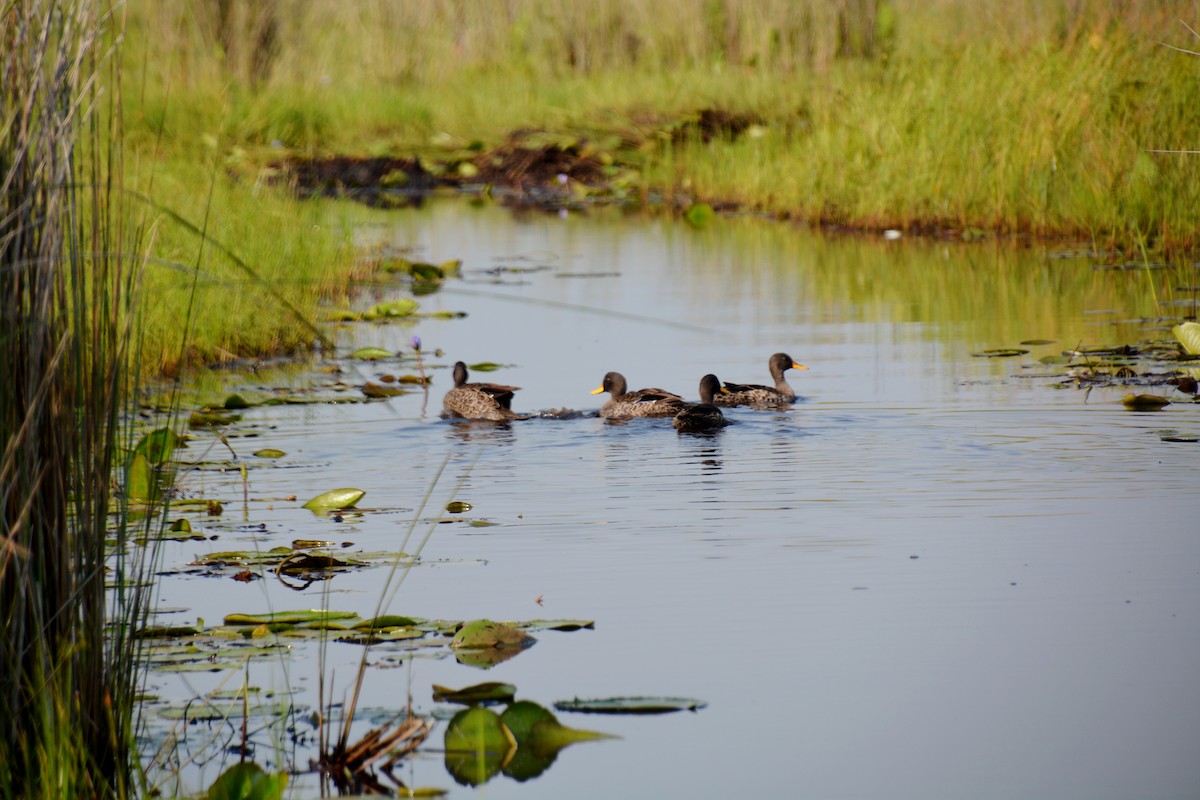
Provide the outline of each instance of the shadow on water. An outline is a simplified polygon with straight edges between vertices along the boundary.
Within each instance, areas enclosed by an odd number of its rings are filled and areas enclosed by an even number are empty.
[[[1103,257],[1058,257],[1037,248],[822,238],[781,225],[732,219],[699,231],[667,220],[611,214],[513,219],[495,209],[433,202],[422,209],[370,217],[360,236],[434,262],[462,258],[464,277],[420,298],[422,313],[466,313],[342,327],[340,344],[400,351],[419,332],[433,385],[424,411],[420,393],[349,405],[251,407],[225,435],[287,454],[251,470],[246,493],[236,469],[207,471],[189,489],[244,512],[253,531],[220,517],[192,519],[207,537],[167,547],[180,575],[162,582],[163,604],[178,616],[217,619],[236,611],[331,606],[367,613],[387,571],[373,566],[335,574],[298,597],[271,579],[217,585],[182,568],[205,553],[319,538],[339,543],[339,555],[395,549],[440,460],[452,458],[428,509],[463,500],[470,511],[424,514],[439,523],[389,612],[440,620],[594,619],[595,630],[537,633],[540,646],[489,668],[488,679],[526,687],[541,703],[578,697],[687,696],[708,701],[697,713],[607,718],[618,739],[570,749],[536,780],[489,780],[490,797],[767,796],[941,798],[1186,796],[1195,787],[1194,744],[1200,740],[1200,581],[1200,541],[1194,536],[1196,445],[1164,441],[1161,429],[1200,432],[1200,406],[1180,401],[1153,415],[1125,412],[1119,388],[1080,391],[1056,359],[1080,345],[1162,340],[1177,283],[1163,273],[1096,270]],[[783,348],[812,369],[787,376],[803,399],[780,410],[726,409],[732,425],[710,434],[678,434],[667,419],[605,421],[590,391],[609,369],[690,397],[706,371],[736,382],[766,383],[768,355]],[[406,645],[398,638],[370,656],[363,706],[443,714],[428,687],[471,683],[479,675],[438,647]],[[522,386],[512,406],[535,418],[501,424],[439,420],[435,415],[455,360],[498,364],[488,380]],[[245,675],[263,690],[296,689],[297,703],[312,708],[317,666],[311,646],[296,640],[290,661],[251,662]],[[356,516],[315,516],[295,504],[336,485],[366,490]],[[181,698],[216,690],[231,672],[151,675],[159,694]],[[404,763],[406,787],[447,785],[442,758],[418,752]],[[324,656],[340,677],[355,670],[361,645],[334,643]],[[486,271],[529,264],[551,267],[520,273],[520,285],[474,283]],[[358,365],[364,381],[407,365]],[[995,347],[1028,351],[1005,359],[973,355]],[[490,761],[474,776],[505,773]],[[376,285],[364,305],[388,298]]]

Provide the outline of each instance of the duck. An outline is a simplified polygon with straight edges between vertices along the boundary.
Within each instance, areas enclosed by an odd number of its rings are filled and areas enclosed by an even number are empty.
[[[673,417],[688,405],[678,394],[657,388],[648,388],[635,391],[627,391],[627,381],[621,373],[609,371],[604,377],[601,386],[593,390],[591,394],[609,392],[611,396],[600,409],[600,417],[607,418],[652,417]]]
[[[701,380],[699,386],[700,403],[688,406],[676,414],[672,424],[679,432],[706,432],[716,430],[730,424],[713,401],[718,394],[727,394],[729,390],[723,386],[718,378],[712,374],[706,374]]]
[[[775,353],[768,360],[769,370],[774,381],[774,387],[751,384],[738,384],[725,382],[724,386],[729,392],[725,394],[717,394],[714,398],[714,404],[723,407],[730,407],[742,405],[753,405],[757,406],[789,404],[795,401],[796,395],[784,377],[784,372],[789,369],[807,370],[809,368],[798,363],[785,353]]]
[[[468,370],[463,361],[454,363],[453,372],[454,387],[445,395],[443,416],[449,418],[502,421],[528,418],[511,411],[511,403],[515,393],[520,387],[487,383],[468,383]]]

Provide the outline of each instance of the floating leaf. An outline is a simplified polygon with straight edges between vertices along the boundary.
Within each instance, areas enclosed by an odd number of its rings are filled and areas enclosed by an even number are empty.
[[[362,347],[351,353],[350,357],[359,360],[378,360],[391,358],[395,355],[391,351],[378,347]]]
[[[339,509],[353,508],[365,494],[365,491],[353,488],[340,488],[328,491],[309,500],[303,507],[319,513]]]
[[[1160,440],[1165,442],[1180,443],[1195,443],[1200,442],[1200,436],[1189,434],[1182,434],[1177,431],[1171,430],[1159,432]]]
[[[562,725],[550,711],[538,704],[528,701],[520,701],[509,706],[501,716],[501,720],[510,731],[517,742],[517,751],[503,769],[505,774],[519,781],[528,780],[544,772],[554,761],[561,750],[572,743],[612,738],[616,738],[609,734],[571,728]]]
[[[207,794],[207,800],[277,800],[282,797],[287,783],[287,773],[267,773],[259,766],[251,761],[234,765],[219,776],[209,788]]]
[[[278,565],[277,570],[283,574],[332,569],[351,566],[348,562],[342,561],[326,554],[294,553]]]
[[[346,322],[357,321],[362,317],[359,313],[348,310],[330,309],[323,311],[320,315],[320,319],[325,322]]]
[[[269,612],[259,614],[237,613],[227,615],[224,619],[225,625],[252,625],[278,623],[300,623],[325,622],[341,619],[351,619],[356,617],[357,613],[316,609],[312,610],[300,610]]]
[[[534,638],[511,624],[494,622],[490,620],[481,619],[467,622],[455,635],[451,643],[451,648],[460,649],[523,648],[535,642]]]
[[[216,412],[194,410],[189,414],[188,424],[190,428],[198,428],[221,427],[229,425],[241,419],[241,415],[235,414],[223,414]]]
[[[169,429],[165,428],[160,428],[145,435],[134,448],[134,455],[143,455],[150,464],[162,464],[168,461],[176,448],[187,446],[182,438]]]
[[[1054,344],[1054,340],[1042,339],[1030,339],[1019,342],[1020,345],[1030,346]]]
[[[240,395],[235,393],[225,399],[223,406],[226,410],[235,410],[249,408],[252,404]]]
[[[154,479],[153,470],[148,459],[145,455],[138,453],[132,459],[127,469],[126,482],[126,495],[128,499],[136,501],[151,502],[158,498],[158,488],[157,483]]]
[[[1017,348],[1002,348],[998,349],[993,349],[972,353],[972,356],[977,357],[997,358],[1018,356],[1028,354],[1028,350]]]
[[[1188,321],[1177,325],[1172,328],[1173,333],[1183,346],[1186,352],[1192,355],[1200,355],[1200,322],[1192,322]]]
[[[568,701],[556,701],[554,707],[561,711],[573,711],[585,713],[624,714],[656,714],[687,710],[695,711],[705,707],[707,703],[700,700],[684,698],[658,697],[616,697],[601,699],[575,699]]]
[[[258,450],[252,454],[256,457],[266,459],[274,459],[286,456],[286,452],[276,449],[268,448],[266,449]]]
[[[1145,394],[1128,394],[1122,400],[1125,407],[1132,410],[1145,411],[1153,411],[1158,410],[1171,403],[1168,399],[1157,395]]]
[[[378,399],[399,396],[406,393],[404,390],[396,386],[388,385],[383,385],[369,382],[364,384],[361,390],[366,397]]]
[[[684,218],[692,227],[701,228],[707,226],[715,219],[715,213],[712,207],[706,203],[695,203],[690,206],[684,214]]]
[[[422,619],[396,615],[384,615],[356,623],[353,627],[357,630],[384,630],[389,628],[406,627],[412,627],[422,624],[427,621]]]
[[[501,369],[503,365],[492,362],[479,362],[468,365],[469,370],[475,372],[491,372]]]
[[[527,631],[553,630],[558,631],[574,631],[582,629],[594,629],[594,621],[590,620],[532,620],[524,622],[516,623],[517,627]]]
[[[491,703],[507,703],[512,701],[515,696],[516,687],[512,684],[496,682],[484,682],[456,690],[435,684],[433,688],[433,700],[440,702],[447,702],[465,705],[471,705]]]
[[[363,314],[363,319],[393,318],[411,316],[419,307],[419,303],[411,298],[402,298],[395,300],[376,304]]]
[[[446,507],[447,512],[457,514],[472,510],[472,507],[470,503],[463,501],[452,501],[447,504]]]
[[[487,782],[507,763],[516,749],[516,742],[511,733],[494,712],[481,707],[473,707],[457,713],[448,724],[444,738],[445,766],[455,781],[463,785],[477,786]]]

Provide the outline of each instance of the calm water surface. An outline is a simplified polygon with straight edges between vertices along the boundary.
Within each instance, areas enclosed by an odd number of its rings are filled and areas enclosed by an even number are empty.
[[[416,327],[359,325],[343,333],[343,345],[403,348],[419,333],[436,375],[426,410],[420,393],[368,405],[252,408],[244,421],[260,435],[234,448],[276,447],[289,453],[273,467],[251,464],[248,521],[262,531],[239,529],[241,479],[201,471],[190,488],[227,499],[227,522],[207,523],[219,541],[164,546],[169,566],[208,550],[287,544],[296,538],[347,540],[368,550],[396,548],[441,459],[452,458],[432,502],[465,499],[489,526],[439,525],[389,610],[431,618],[592,618],[595,631],[540,633],[535,647],[485,673],[438,657],[367,673],[365,705],[432,711],[430,686],[505,680],[542,705],[578,696],[670,695],[707,700],[702,711],[642,718],[559,714],[563,723],[623,737],[568,747],[544,775],[522,784],[501,776],[477,789],[455,785],[440,761],[441,726],[402,772],[408,785],[448,787],[452,797],[1188,798],[1200,790],[1200,539],[1197,535],[1199,445],[1160,441],[1159,429],[1200,433],[1200,406],[1178,403],[1155,415],[1125,412],[1118,392],[1058,388],[1036,358],[1082,344],[1116,344],[1166,336],[1148,323],[1169,293],[1160,276],[1095,271],[1087,258],[1051,258],[1043,250],[848,239],[828,241],[785,226],[735,219],[698,232],[672,221],[618,215],[514,218],[503,210],[448,203],[374,218],[361,229],[363,242],[409,247],[428,260],[463,259],[463,277],[421,300],[423,310],[466,311],[467,319],[421,321]],[[454,360],[511,365],[475,378],[519,385],[518,409],[598,409],[590,392],[608,370],[692,397],[705,371],[738,382],[767,382],[766,357],[782,349],[812,369],[788,374],[803,400],[785,411],[728,410],[736,424],[713,436],[678,435],[665,420],[535,419],[505,427],[445,422],[437,417]],[[371,568],[293,594],[271,579],[248,584],[198,577],[166,579],[161,602],[212,622],[231,612],[328,606],[371,614],[387,570]],[[289,662],[253,665],[250,682],[265,688],[299,687],[310,706],[318,674],[315,651],[299,650]],[[362,487],[367,514],[338,523],[297,508],[304,499],[334,486]],[[242,678],[151,675],[162,694],[179,699]],[[350,682],[360,649],[332,644],[328,654],[340,692]],[[1016,359],[976,358],[970,354],[1031,339],[1053,340]],[[360,382],[395,367],[351,365],[347,381]],[[294,779],[297,798],[317,793],[312,777]],[[214,761],[196,779],[210,781],[222,767]],[[501,266],[546,270],[488,272]],[[388,295],[373,289],[362,305]]]

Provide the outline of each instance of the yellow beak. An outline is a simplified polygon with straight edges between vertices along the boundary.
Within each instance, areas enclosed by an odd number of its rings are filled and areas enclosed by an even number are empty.
[[[603,393],[605,390],[603,386],[601,386],[593,390],[591,390],[590,394],[596,395],[597,394]]]

